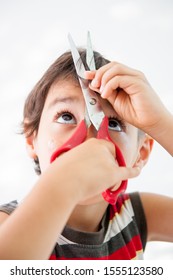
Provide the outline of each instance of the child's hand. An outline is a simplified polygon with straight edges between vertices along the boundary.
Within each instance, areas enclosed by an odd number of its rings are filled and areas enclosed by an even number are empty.
[[[113,107],[120,117],[126,121],[150,134],[151,131],[159,129],[160,131],[163,118],[168,116],[168,112],[146,79],[143,73],[136,70],[130,68],[126,66],[115,62],[112,62],[108,64],[95,71],[86,71],[85,76],[88,79],[92,80],[90,87],[94,90],[100,92],[101,96],[109,101]]]
[[[119,167],[118,163],[116,162],[115,149],[114,145],[110,142],[103,140],[93,138],[88,140],[64,154],[58,158],[52,163],[50,167],[53,171],[51,177],[54,182],[63,174],[65,184],[69,184],[69,193],[75,191],[75,197],[78,201],[77,202],[82,201],[100,194],[108,188],[115,186],[112,190],[116,190],[120,185],[122,180],[125,180],[132,177],[136,177],[140,173],[140,169],[136,167],[136,168]],[[57,178],[57,173],[59,175]]]

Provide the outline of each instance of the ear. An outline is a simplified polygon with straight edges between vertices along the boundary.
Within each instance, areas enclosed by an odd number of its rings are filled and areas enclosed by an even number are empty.
[[[143,136],[141,140],[139,140],[139,142],[138,155],[135,163],[134,166],[139,166],[137,167],[143,168],[147,162],[148,160],[153,147],[154,142],[153,137],[152,139],[149,135],[145,135],[143,139]]]
[[[36,159],[37,157],[35,150],[35,147],[34,142],[35,136],[33,135],[30,136],[25,138],[26,140],[26,147],[28,155],[33,159]]]

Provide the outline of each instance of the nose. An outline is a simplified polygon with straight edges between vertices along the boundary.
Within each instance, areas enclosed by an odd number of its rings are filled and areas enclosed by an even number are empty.
[[[86,140],[92,138],[96,138],[97,136],[97,131],[93,125],[92,123],[88,128]]]

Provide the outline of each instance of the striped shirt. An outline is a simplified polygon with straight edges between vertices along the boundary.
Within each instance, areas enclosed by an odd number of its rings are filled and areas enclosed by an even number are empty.
[[[109,205],[103,218],[98,232],[81,232],[73,229],[67,226],[64,229],[62,233],[58,238],[53,251],[50,257],[51,260],[120,260],[143,259],[143,252],[146,244],[147,230],[145,216],[139,194],[137,192],[133,193],[120,195],[115,205]],[[6,205],[0,206],[0,211],[3,211],[9,214],[15,209],[17,205],[16,200]]]

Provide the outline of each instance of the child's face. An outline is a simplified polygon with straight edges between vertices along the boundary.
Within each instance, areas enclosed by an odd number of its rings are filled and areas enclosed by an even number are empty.
[[[32,141],[34,152],[37,156],[39,160],[40,166],[42,173],[50,164],[50,158],[53,152],[67,141],[73,134],[77,126],[84,118],[85,105],[82,93],[80,88],[70,81],[62,81],[55,84],[50,88],[43,110],[40,121],[39,129],[37,134]],[[112,107],[107,101],[100,98],[103,110],[110,120],[109,123],[110,127],[109,131],[112,139],[119,147],[124,157],[127,166],[134,166],[140,157],[140,150],[143,142],[138,140],[138,131],[136,128],[120,119]],[[92,126],[89,131],[88,137],[96,137],[96,131]]]

